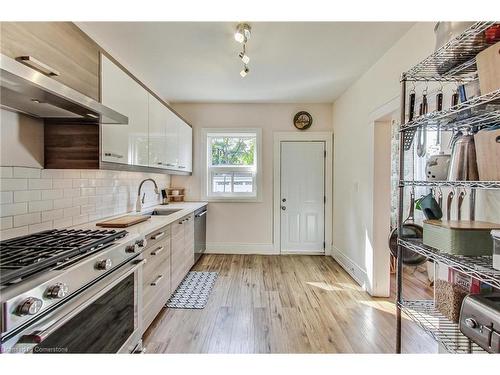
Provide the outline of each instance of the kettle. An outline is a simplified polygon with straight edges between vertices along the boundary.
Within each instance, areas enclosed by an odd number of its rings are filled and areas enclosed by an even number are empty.
[[[479,180],[478,170],[476,158],[476,153],[474,140],[474,136],[470,134],[463,135],[459,135],[454,142],[452,150],[452,154],[448,174],[448,181],[475,181]]]

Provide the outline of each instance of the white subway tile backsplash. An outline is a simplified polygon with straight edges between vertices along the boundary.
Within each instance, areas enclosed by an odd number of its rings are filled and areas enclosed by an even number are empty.
[[[40,178],[40,172],[41,170],[37,168],[19,167],[13,167],[13,177],[16,178]]]
[[[92,196],[96,195],[96,188],[81,188],[80,191],[80,195],[83,196]]]
[[[27,202],[32,201],[41,200],[41,191],[37,190],[29,190],[25,191],[17,191],[13,192],[14,196],[14,202]]]
[[[51,189],[52,187],[52,179],[29,179],[29,190],[36,190]]]
[[[0,167],[0,177],[3,178],[12,178],[13,174],[13,167],[7,167],[4,166]]]
[[[34,233],[46,230],[53,229],[53,223],[52,221],[48,221],[43,223],[31,225],[29,227],[29,233]]]
[[[5,229],[9,229],[13,227],[13,217],[11,216],[7,217],[0,218],[0,228],[4,230]]]
[[[80,195],[80,189],[78,188],[70,188],[68,189],[64,189],[64,196],[65,198],[74,197],[79,197]],[[69,181],[71,181],[70,179]]]
[[[43,169],[41,172],[41,178],[64,179],[64,170],[56,169]]]
[[[27,226],[23,226],[25,227],[21,227],[3,230],[0,231],[0,239],[3,240],[20,236],[27,235],[29,232],[29,227]]]
[[[81,171],[79,170],[64,170],[64,178],[69,179],[77,179],[81,177]]]
[[[0,192],[0,204],[4,204],[13,203],[13,192]]]
[[[0,167],[0,235],[4,239],[53,228],[62,228],[97,220],[117,214],[123,214],[134,210],[138,185],[143,179],[151,177],[156,180],[161,188],[169,187],[170,179],[168,175],[106,170],[42,170],[34,168],[14,167]],[[145,184],[142,191],[146,193],[146,206],[153,205],[159,203],[159,197],[154,193],[152,184]]]
[[[69,227],[73,225],[73,222],[71,217],[67,218],[57,219],[53,220],[53,227],[54,229],[59,228],[64,228]]]
[[[89,215],[87,214],[82,214],[84,215],[74,216],[73,219],[73,225],[77,225],[85,223],[89,221]]]
[[[56,210],[46,211],[41,213],[41,218],[43,222],[49,221],[52,220],[60,219],[64,217],[64,210],[62,209],[58,209]]]
[[[4,217],[18,215],[24,214],[28,212],[28,210],[27,203],[14,203],[10,204],[4,204],[0,205],[0,217]]]
[[[43,201],[35,201],[29,202],[29,212],[38,212],[52,210],[53,208],[53,201],[51,200],[45,200]]]
[[[28,187],[28,180],[26,179],[3,178],[2,178],[0,181],[0,191],[11,191],[26,190]]]
[[[65,208],[64,211],[64,217],[72,217],[80,215],[80,206],[76,206],[78,207],[73,207]]]
[[[62,189],[52,189],[48,190],[42,190],[42,200],[57,199],[63,198],[64,192],[64,190]]]
[[[73,204],[73,199],[71,198],[62,198],[64,199],[60,199],[54,200],[53,204],[53,208],[55,209],[66,208],[71,207]]]
[[[30,214],[17,215],[13,217],[13,221],[14,227],[19,227],[42,222],[41,221],[41,217],[40,213],[28,213]]]
[[[73,187],[72,180],[70,179],[53,179],[53,188],[60,189],[72,188]]]

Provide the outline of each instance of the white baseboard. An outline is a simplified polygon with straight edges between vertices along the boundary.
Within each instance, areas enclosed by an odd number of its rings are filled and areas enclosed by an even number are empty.
[[[351,259],[344,254],[339,251],[335,246],[332,246],[332,256],[351,277],[366,291],[369,284],[368,276],[365,270],[364,270]]]
[[[211,254],[246,254],[269,255],[279,255],[279,252],[276,252],[272,243],[266,244],[254,243],[256,244],[248,243],[207,243],[206,249],[206,253]]]

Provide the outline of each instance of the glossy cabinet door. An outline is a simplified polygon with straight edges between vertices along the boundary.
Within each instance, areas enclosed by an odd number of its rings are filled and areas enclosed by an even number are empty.
[[[168,168],[167,157],[167,125],[169,117],[169,109],[162,103],[152,95],[149,95],[149,166],[157,168]]]
[[[192,128],[180,118],[178,119],[179,143],[178,149],[179,147],[178,156],[179,154],[178,170],[186,172],[192,172]]]
[[[179,162],[179,149],[178,145],[179,141],[179,137],[178,118],[176,114],[167,108],[168,112],[168,116],[166,128],[166,150],[165,148],[166,155],[165,157],[167,168],[177,170]]]
[[[148,150],[148,92],[131,77],[103,55],[101,55],[101,99],[102,103],[127,116],[129,120],[128,126],[102,124],[102,140],[101,155],[102,161],[141,166],[148,166],[149,155]]]

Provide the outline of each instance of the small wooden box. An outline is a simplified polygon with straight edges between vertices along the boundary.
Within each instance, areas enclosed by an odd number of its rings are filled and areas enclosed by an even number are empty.
[[[167,188],[167,197],[169,202],[183,202],[185,197],[185,188]]]
[[[496,90],[500,89],[500,42],[498,42],[480,53],[476,57],[480,86],[481,94],[484,95]]]
[[[493,242],[490,233],[491,230],[500,228],[500,224],[477,221],[453,221],[425,220],[423,227],[423,243],[445,253],[456,255],[476,256],[487,255],[492,255],[493,251]]]

